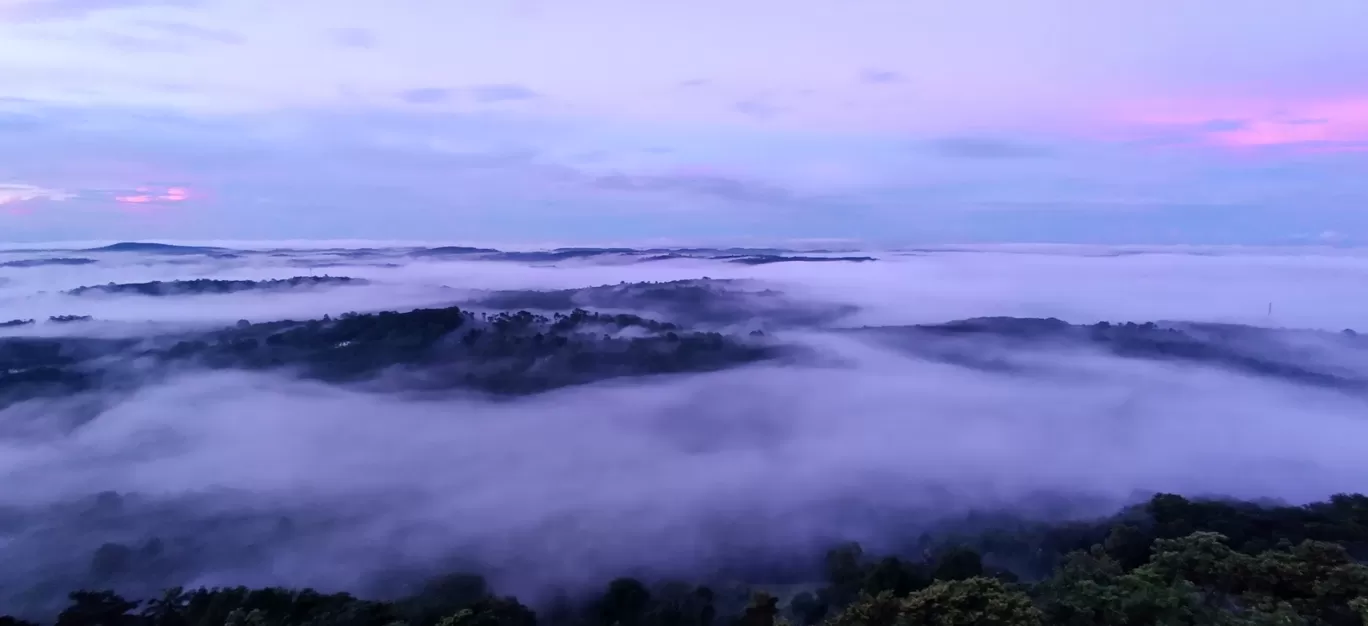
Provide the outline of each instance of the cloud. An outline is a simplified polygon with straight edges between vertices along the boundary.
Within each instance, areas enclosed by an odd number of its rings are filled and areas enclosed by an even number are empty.
[[[1227,132],[1244,130],[1250,127],[1250,122],[1246,120],[1226,119],[1214,119],[1200,124],[1199,128],[1204,131],[1211,132]]]
[[[12,102],[0,106],[0,127],[15,119],[0,142],[0,180],[71,190],[108,189],[136,197],[135,187],[189,187],[195,210],[161,212],[165,227],[187,235],[389,237],[478,232],[493,238],[664,236],[686,231],[700,238],[745,233],[790,237],[833,236],[908,241],[1063,241],[1220,243],[1286,241],[1290,234],[1334,230],[1352,237],[1368,237],[1368,220],[1348,208],[1368,199],[1361,152],[1319,153],[1289,164],[1275,158],[1263,169],[1197,143],[1148,148],[1030,134],[860,137],[789,131],[681,129],[629,121],[559,120],[486,106],[483,111],[451,111],[448,106],[294,110],[197,116],[163,108],[95,108]],[[137,207],[84,191],[58,214],[40,215],[2,233],[5,238],[138,235],[115,208]],[[642,153],[645,145],[671,147],[669,153]],[[466,103],[457,87],[446,102]],[[1024,158],[1039,149],[1049,158]]]
[[[1036,158],[1050,154],[1048,149],[1035,145],[1002,139],[965,136],[967,137],[947,137],[930,141],[927,145],[936,154],[952,158],[998,160]]]
[[[26,113],[10,113],[0,112],[0,132],[11,132],[16,133],[37,130],[45,127],[45,122],[38,116]]]
[[[178,203],[190,199],[191,195],[189,190],[184,187],[171,187],[160,189],[145,187],[140,187],[133,190],[112,196],[114,201],[121,204],[142,205]]]
[[[156,38],[136,35],[114,31],[96,31],[81,37],[125,53],[148,54],[182,54],[188,52],[193,49],[186,41],[178,39]]]
[[[433,104],[447,101],[452,96],[452,90],[443,88],[429,87],[406,90],[400,94],[400,99],[411,104]]]
[[[674,16],[630,6],[632,30],[603,5],[573,10],[542,2],[536,20],[499,10],[469,12],[445,3],[422,15],[384,11],[381,4],[351,2],[340,12],[326,2],[270,2],[271,16],[242,10],[234,0],[0,0],[14,18],[92,17],[84,23],[5,25],[0,35],[4,94],[43,101],[81,103],[87,120],[50,133],[39,119],[0,103],[0,179],[70,188],[185,184],[197,189],[241,189],[249,197],[316,198],[365,206],[447,207],[456,194],[444,185],[435,163],[471,163],[520,150],[537,152],[542,163],[484,167],[476,184],[492,196],[513,186],[527,204],[592,212],[594,186],[552,177],[548,164],[630,175],[697,163],[790,188],[829,183],[858,198],[868,217],[921,233],[901,215],[951,209],[926,190],[941,184],[985,190],[1025,190],[1031,201],[1072,203],[1094,181],[1129,186],[1125,197],[1088,199],[1096,207],[1136,206],[1134,196],[1165,195],[1160,210],[1180,194],[1237,195],[1245,205],[1301,206],[1293,191],[1311,188],[1314,204],[1362,207],[1366,196],[1347,162],[1368,147],[1360,69],[1368,48],[1353,26],[1368,4],[1319,13],[1275,7],[1237,13],[1229,0],[1177,20],[1149,20],[1133,2],[1074,11],[1011,10],[987,33],[970,10],[906,7],[894,0],[871,0],[838,15],[821,15],[815,0],[785,5],[795,19],[774,23],[773,14],[751,6],[725,17],[693,3]],[[1267,181],[1226,174],[1255,152],[1262,159],[1315,161],[1300,180],[1257,198]],[[166,125],[109,120],[140,107],[194,119]],[[369,127],[361,121],[392,107],[432,132],[395,129],[395,117]],[[1035,147],[987,145],[993,139],[1032,138],[1054,158],[1026,158]],[[714,34],[706,51],[682,56],[688,31]],[[1221,49],[1195,58],[1187,51],[1223,32]],[[896,24],[923,23],[934,36],[909,38]],[[329,186],[324,170],[357,186],[349,194]],[[479,60],[475,73],[432,58]],[[632,227],[666,229],[644,210]],[[641,145],[670,146],[671,156],[632,152]],[[524,41],[526,54],[508,55],[499,41]],[[575,154],[611,154],[595,163],[570,162]],[[281,23],[304,25],[294,38],[276,32]],[[623,225],[585,222],[583,227],[615,230]],[[1319,228],[1353,229],[1334,218]],[[745,33],[771,34],[763,47]],[[1269,44],[1271,32],[1298,34]],[[422,175],[389,166],[402,160]],[[915,87],[917,98],[893,97]],[[576,18],[577,29],[554,29]],[[604,46],[574,45],[586,37]]]
[[[529,100],[541,97],[538,93],[524,86],[513,84],[488,84],[456,89],[434,87],[416,88],[405,91],[400,94],[400,99],[411,104],[433,104],[446,102],[457,96],[465,97],[474,102],[483,104]]]
[[[146,7],[166,7],[191,8],[203,4],[204,0],[8,0],[7,4],[0,6],[0,20],[21,21],[25,22],[55,20],[71,20],[82,19],[93,13],[102,11]]]
[[[19,203],[39,199],[61,201],[73,198],[75,194],[65,191],[24,184],[8,184],[0,183],[0,205]]]
[[[1181,100],[1138,103],[1124,112],[1121,118],[1137,125],[1137,134],[1148,140],[1169,143],[1203,144],[1238,149],[1280,149],[1296,152],[1337,151],[1356,150],[1360,144],[1368,143],[1368,95],[1356,94],[1334,98],[1301,98],[1289,101],[1249,100]]]
[[[783,112],[782,108],[757,98],[741,100],[733,104],[732,109],[738,113],[751,118],[759,120],[766,120],[771,119],[779,115]]]
[[[52,568],[85,580],[90,560],[64,558],[107,542],[162,537],[174,564],[180,535],[204,538],[171,585],[274,584],[344,590],[375,574],[432,564],[450,553],[503,565],[492,571],[499,593],[519,593],[543,581],[584,584],[662,564],[705,569],[712,551],[817,549],[842,538],[893,544],[916,537],[924,508],[939,516],[1008,505],[1033,497],[1098,495],[1105,506],[1153,490],[1304,501],[1359,487],[1368,464],[1361,447],[1368,434],[1361,397],[1190,362],[1129,359],[1091,350],[956,338],[950,347],[1005,367],[986,369],[958,366],[856,339],[786,335],[826,357],[820,364],[773,364],[716,373],[631,379],[494,402],[466,395],[431,397],[364,392],[266,374],[182,372],[128,395],[27,403],[0,410],[6,436],[0,439],[0,505],[26,506],[111,490],[136,492],[121,502],[118,525],[92,524],[85,507],[51,507],[35,518],[18,509],[1,557],[26,555],[25,569],[3,568],[6,590],[62,580],[27,568]],[[552,288],[711,276],[749,279],[808,301],[850,302],[862,307],[857,323],[904,324],[986,315],[1059,316],[1074,322],[1183,319],[1340,328],[1368,320],[1368,300],[1351,297],[1368,268],[1362,253],[983,246],[884,256],[878,263],[747,266],[722,262],[666,262],[626,265],[424,262],[392,268],[352,265],[334,271],[376,279],[368,287],[275,296],[246,294],[149,301],[115,297],[88,304],[99,319],[180,327],[179,322],[292,319],[370,307],[401,309],[450,300],[438,286],[459,276],[463,288]],[[148,256],[109,253],[90,266],[16,271],[0,293],[17,318],[72,313],[70,299],[50,291],[74,286],[192,276],[245,279],[291,276],[301,255],[165,263]],[[1363,355],[1330,341],[1269,351],[1324,356],[1327,366],[1363,377]]]
[[[0,183],[0,215],[17,216],[28,216],[33,214],[38,204],[46,202],[65,201],[75,198],[76,194],[64,191],[23,184],[6,184]]]
[[[246,42],[246,38],[241,34],[228,30],[205,27],[183,22],[178,22],[151,20],[138,21],[139,26],[177,38],[192,39],[229,45],[239,45]]]
[[[870,69],[865,71],[860,74],[860,78],[862,82],[870,84],[886,84],[902,82],[904,79],[901,73],[895,71]]]
[[[349,48],[373,48],[377,42],[373,31],[363,28],[349,27],[335,29],[328,31],[328,35],[332,42],[339,46]]]
[[[784,188],[766,183],[713,174],[697,174],[682,173],[659,175],[637,175],[615,174],[594,178],[591,184],[602,189],[616,191],[681,193],[710,197],[747,204],[782,205],[793,203],[797,198],[795,194]]]
[[[541,97],[539,93],[525,86],[516,84],[488,84],[469,87],[466,91],[473,100],[483,103],[489,103],[535,99]]]

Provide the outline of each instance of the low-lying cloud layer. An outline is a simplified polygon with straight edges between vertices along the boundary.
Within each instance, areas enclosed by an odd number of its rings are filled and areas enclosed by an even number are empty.
[[[1058,316],[1070,322],[1217,321],[1325,329],[1325,334],[1246,330],[1207,341],[1278,365],[1297,364],[1353,381],[1368,380],[1368,364],[1355,337],[1336,333],[1364,318],[1368,304],[1352,296],[1368,267],[1360,256],[1219,251],[1106,254],[1073,249],[873,252],[874,261],[741,264],[710,258],[668,258],[621,252],[538,263],[415,256],[408,250],[376,248],[369,254],[340,254],[331,274],[367,279],[362,284],[281,292],[151,296],[135,293],[63,294],[78,286],[198,278],[258,280],[296,277],[299,261],[319,253],[242,251],[176,255],[75,250],[3,253],[3,260],[89,256],[96,264],[0,267],[4,318],[89,313],[94,321],[0,328],[0,357],[16,358],[23,338],[104,334],[149,335],[253,322],[427,306],[474,306],[492,290],[547,290],[710,277],[710,289],[771,290],[793,306],[839,313],[827,318],[769,316],[714,326],[728,336],[792,347],[788,357],[738,364],[723,371],[620,377],[538,393],[491,398],[473,389],[385,391],[295,378],[288,371],[181,368],[115,394],[98,389],[64,397],[35,397],[0,408],[0,553],[31,565],[0,578],[0,604],[15,604],[28,586],[57,580],[64,589],[96,580],[139,590],[175,584],[270,583],[364,589],[388,571],[421,572],[458,562],[489,573],[499,588],[531,594],[592,584],[622,572],[720,568],[740,552],[798,553],[843,538],[896,546],[936,520],[973,508],[1013,508],[1046,515],[1045,493],[1065,499],[1074,514],[1097,514],[1151,490],[1304,501],[1362,488],[1368,478],[1363,394],[1351,385],[1312,385],[1275,367],[1135,351],[1130,333],[1110,344],[996,330],[939,338],[920,330],[895,341],[881,331],[836,330],[867,325],[935,324],[974,316]],[[84,558],[107,541],[142,547],[155,536],[160,569],[143,567],[137,557],[99,579]],[[694,309],[641,307],[646,318]]]

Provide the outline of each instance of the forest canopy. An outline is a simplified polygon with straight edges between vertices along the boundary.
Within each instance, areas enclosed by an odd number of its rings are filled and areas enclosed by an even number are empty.
[[[370,599],[309,589],[243,588],[168,589],[156,597],[129,600],[108,589],[73,591],[58,615],[1,617],[0,624],[15,626],[33,620],[65,626],[207,626],[211,625],[482,626],[816,626],[1026,626],[1130,624],[1363,626],[1368,615],[1368,496],[1338,495],[1325,502],[1298,507],[1219,501],[1197,501],[1162,493],[1109,519],[1070,523],[1022,523],[974,533],[924,536],[903,554],[869,554],[856,544],[834,545],[820,561],[815,581],[797,585],[765,585],[761,580],[651,581],[625,577],[609,581],[600,593],[576,597],[561,595],[530,604],[496,593],[475,573],[456,573],[438,577],[393,598]],[[158,567],[160,548],[106,544],[91,557],[91,582],[115,585],[119,579]]]

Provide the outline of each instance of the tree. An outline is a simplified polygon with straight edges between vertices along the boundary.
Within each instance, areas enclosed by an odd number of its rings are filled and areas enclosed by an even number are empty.
[[[930,626],[1039,626],[1042,622],[1042,615],[1026,594],[1018,590],[1008,588],[999,580],[981,577],[962,580],[940,581],[920,591],[915,592],[902,601],[897,622],[899,626],[925,625]]]
[[[946,551],[937,560],[933,574],[933,579],[944,581],[965,580],[982,576],[984,572],[981,556],[975,551],[965,547],[957,546]]]
[[[129,601],[111,591],[78,591],[68,595],[73,604],[59,614],[55,626],[131,626],[137,622],[137,618],[130,613],[137,608],[138,603]]]

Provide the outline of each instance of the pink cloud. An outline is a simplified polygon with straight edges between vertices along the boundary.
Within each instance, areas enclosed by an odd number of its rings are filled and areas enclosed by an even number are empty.
[[[159,199],[165,201],[177,202],[189,199],[190,195],[188,189],[181,187],[172,187],[167,189],[163,195],[159,196]]]
[[[1124,108],[1118,117],[1121,121],[1159,132],[1182,131],[1203,144],[1236,148],[1287,146],[1315,152],[1368,150],[1368,95],[1347,98],[1285,102],[1261,101],[1177,101],[1138,103]]]
[[[148,187],[140,187],[133,190],[137,193],[114,196],[114,200],[119,203],[129,205],[165,204],[182,202],[191,198],[191,193],[189,189],[184,187],[171,187],[155,190]]]
[[[23,184],[0,184],[0,214],[15,216],[23,216],[33,214],[35,204],[54,201],[64,201],[73,198],[75,194],[64,191]]]

